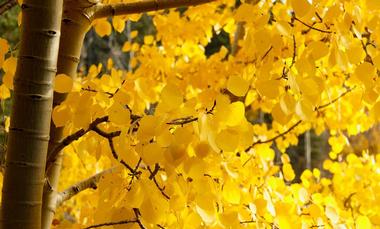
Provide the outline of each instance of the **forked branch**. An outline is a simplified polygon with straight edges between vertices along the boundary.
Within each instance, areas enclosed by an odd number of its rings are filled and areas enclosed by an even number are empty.
[[[45,168],[49,169],[50,165],[53,163],[60,151],[73,142],[77,140],[84,135],[95,128],[100,124],[108,121],[108,115],[104,117],[98,118],[91,123],[87,129],[81,129],[65,138],[49,152],[47,162],[47,167]]]
[[[95,19],[121,15],[133,14],[142,13],[150,11],[155,11],[159,10],[179,7],[192,6],[203,4],[211,2],[216,0],[140,0],[135,2],[116,3],[108,4],[97,4],[87,10],[86,15],[91,20]]]

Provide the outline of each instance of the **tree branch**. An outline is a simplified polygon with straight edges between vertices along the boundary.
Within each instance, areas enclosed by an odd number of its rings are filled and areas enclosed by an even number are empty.
[[[341,98],[343,97],[350,92],[355,89],[356,86],[352,88],[348,88],[345,92],[342,93],[334,99],[327,103],[319,106],[314,109],[317,111],[321,109],[323,109],[331,105],[336,102]]]
[[[85,190],[90,188],[95,189],[97,188],[97,183],[99,182],[100,178],[106,174],[113,173],[111,172],[115,171],[116,167],[115,167],[108,169],[94,175],[69,187],[65,190],[57,195],[57,198],[56,207],[59,207],[64,201],[68,200],[77,194]]]
[[[279,138],[284,136],[290,132],[300,124],[302,123],[302,120],[299,120],[299,121],[290,127],[290,128],[283,132],[269,139],[262,141],[264,140],[259,140],[255,142],[244,151],[247,152],[256,145],[259,144],[263,144],[272,142]]]
[[[304,22],[295,16],[293,18],[294,20],[299,22],[310,29],[313,30],[323,33],[329,33],[327,34],[333,33],[333,32],[329,30],[325,30],[314,27]]]
[[[59,152],[74,141],[78,140],[81,137],[87,133],[95,128],[100,124],[108,121],[108,115],[104,117],[98,118],[91,123],[87,129],[81,129],[74,133],[68,136],[64,139],[51,150],[48,155],[47,164],[46,170],[48,170],[50,166],[54,161],[56,159]]]
[[[9,0],[5,2],[0,5],[0,15],[3,15],[4,13],[12,8],[17,5],[17,1],[15,0]]]
[[[152,182],[154,182],[156,186],[164,197],[168,200],[171,198],[164,192],[165,188],[166,187],[161,187],[158,183],[158,182],[155,176],[156,176],[160,168],[159,164],[155,164],[155,167],[153,171],[151,169],[148,165],[147,167],[147,171],[148,170],[150,174],[149,179],[154,181]]]
[[[95,19],[121,15],[133,14],[142,13],[150,11],[155,11],[159,10],[179,7],[192,6],[198,5],[211,2],[216,0],[140,0],[135,2],[118,3],[106,4],[97,4],[87,10],[86,15],[91,20]]]

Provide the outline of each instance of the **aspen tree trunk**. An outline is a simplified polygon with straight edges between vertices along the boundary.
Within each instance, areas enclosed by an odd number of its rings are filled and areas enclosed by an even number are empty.
[[[22,7],[21,43],[14,85],[14,94],[8,143],[8,148],[2,198],[1,228],[6,229],[10,228],[41,229],[41,210],[46,158],[48,142],[53,92],[53,82],[56,72],[60,33],[60,25],[62,10],[62,0],[24,0]]]
[[[73,78],[76,78],[78,64],[80,59],[80,54],[84,38],[90,25],[90,21],[85,16],[81,7],[89,7],[82,3],[70,1],[65,1],[64,6],[64,12],[62,18],[61,38],[59,50],[57,74],[65,74]],[[46,172],[46,181],[43,194],[42,223],[42,228],[46,229],[50,228],[55,212],[57,200],[57,190],[62,160],[62,151],[55,158],[51,158],[48,162],[48,166]],[[56,127],[52,121],[50,130],[49,153],[62,140],[63,134],[63,127]],[[60,93],[54,93],[54,98],[53,107],[57,106],[63,102],[67,95]]]

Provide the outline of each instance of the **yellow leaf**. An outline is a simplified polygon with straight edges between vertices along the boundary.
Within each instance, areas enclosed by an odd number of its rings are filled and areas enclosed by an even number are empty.
[[[114,100],[118,102],[122,105],[127,105],[130,101],[131,100],[129,95],[126,91],[126,90],[122,88],[120,89],[116,92],[116,93],[113,98],[114,98]]]
[[[261,159],[263,159],[267,161],[272,161],[274,159],[275,155],[275,154],[274,150],[270,148],[267,144],[260,144],[255,146],[255,152],[257,152]]]
[[[112,23],[114,28],[117,32],[122,33],[124,31],[125,27],[125,23],[124,19],[123,19],[120,17],[116,16],[112,18]]]
[[[374,10],[380,10],[380,1],[376,0],[366,0],[367,8],[367,9],[371,11]]]
[[[233,204],[239,204],[240,202],[241,195],[240,194],[239,185],[231,181],[227,180],[224,184],[222,193],[225,200],[230,203]]]
[[[239,138],[238,133],[235,132],[231,130],[225,129],[227,130],[223,130],[216,136],[216,140],[215,140],[218,147],[222,150],[228,152],[234,151],[237,149],[239,141]]]
[[[269,99],[276,99],[279,95],[279,88],[280,84],[278,80],[260,80],[256,81],[256,88],[260,94],[260,95],[265,96]]]
[[[228,105],[228,112],[224,117],[227,124],[227,125],[231,126],[235,126],[239,125],[244,118],[245,118],[244,113],[245,115],[245,108],[243,103],[239,101],[240,102],[235,102]]]
[[[157,141],[158,145],[160,145],[162,147],[166,147],[170,146],[173,140],[173,136],[171,132],[167,129],[164,129],[157,137]]]
[[[318,41],[314,41],[308,45],[308,49],[310,49],[310,54],[314,61],[315,61],[325,56],[329,53],[329,48],[324,42]]]
[[[367,88],[369,88],[373,87],[374,82],[375,70],[376,70],[374,66],[371,64],[367,62],[364,62],[358,66],[355,71],[355,77],[361,81]]]
[[[182,104],[183,100],[182,92],[181,91],[176,85],[168,83],[162,91],[161,93],[162,105],[166,107],[169,110],[175,109],[179,107]]]
[[[127,127],[129,126],[131,121],[130,118],[130,111],[118,103],[114,103],[109,109],[109,117],[110,121],[118,125],[122,125]]]
[[[144,43],[145,45],[149,45],[153,44],[154,38],[154,36],[150,35],[146,36],[144,38]]]
[[[13,89],[13,83],[14,75],[9,73],[5,73],[3,77],[3,81],[4,85],[8,87],[9,89]]]
[[[328,217],[333,224],[337,224],[339,221],[339,216],[337,212],[334,208],[330,206],[326,206],[325,211],[326,216]]]
[[[3,100],[9,98],[10,98],[10,91],[3,83],[0,87],[0,99]]]
[[[292,6],[295,12],[296,16],[301,17],[305,16],[312,8],[312,7],[308,0],[292,0],[291,3]]]
[[[291,117],[290,115],[285,114],[281,108],[281,106],[278,102],[278,104],[276,104],[272,110],[272,115],[274,119],[274,120],[283,125],[287,124],[290,121]]]
[[[351,64],[358,64],[364,59],[366,55],[361,43],[355,39],[357,42],[353,42],[347,50],[347,55],[349,60]],[[376,63],[375,58],[373,58],[373,61],[377,67]]]
[[[293,28],[291,27],[287,21],[277,21],[276,26],[277,31],[283,36],[290,37],[291,37],[292,32]]]
[[[4,72],[8,73],[12,75],[14,75],[16,71],[17,61],[18,60],[14,57],[9,57],[11,58],[6,59],[3,64],[3,68]]]
[[[290,158],[288,154],[285,153],[281,155],[281,160],[283,164],[287,164],[290,163]]]
[[[142,14],[136,13],[138,14],[131,14],[127,15],[129,21],[130,20],[134,22],[136,22],[141,18]]]
[[[357,217],[356,221],[355,225],[356,223],[356,229],[371,229],[372,227],[372,226],[371,222],[367,216],[366,216],[361,215]]]
[[[287,115],[289,115],[295,112],[296,101],[295,101],[294,97],[286,93],[285,95],[281,97],[280,102],[280,106],[283,112]]]
[[[132,208],[140,208],[140,207],[144,200],[144,193],[142,189],[142,186],[140,182],[135,182],[132,186],[131,188],[126,194],[124,201],[126,206]]]
[[[321,217],[322,213],[322,212],[319,206],[315,204],[311,204],[309,208],[309,210],[311,217],[316,218]]]
[[[164,153],[163,155],[164,151],[157,143],[151,143],[143,147],[142,154],[141,156],[144,162],[151,166],[162,161],[163,159]]]
[[[134,32],[133,30],[130,34],[130,36],[132,39],[137,37],[138,33],[138,32],[136,29]]]
[[[95,20],[94,25],[95,32],[101,37],[108,36],[111,34],[112,30],[112,28],[110,24],[107,20],[108,19],[97,19],[99,20]]]
[[[180,145],[172,145],[164,152],[164,156],[167,162],[172,166],[177,166],[183,162],[186,158],[187,152],[186,153],[186,148]]]
[[[132,46],[130,42],[128,41],[126,42],[125,42],[122,48],[123,53],[124,52],[128,52],[131,51]]]
[[[291,165],[292,164],[287,163],[285,165],[284,163],[282,170],[283,170],[283,174],[286,181],[291,181],[295,178],[295,174],[293,169]]]
[[[71,91],[73,86],[73,82],[72,78],[64,74],[58,74],[55,78],[54,90],[59,93],[67,93]]]
[[[8,40],[6,40],[2,38],[0,38],[0,56],[2,56],[6,53],[7,53],[9,49],[9,45],[7,41]]]
[[[293,227],[292,228],[292,224],[293,223],[289,222],[289,217],[288,217],[284,215],[281,215],[277,217],[278,219],[279,228],[282,229],[292,229]]]
[[[314,113],[312,104],[307,100],[305,99],[303,99],[297,103],[296,106],[296,113],[299,117],[300,119],[305,120],[310,120],[314,117]]]
[[[255,6],[252,6],[254,5],[243,3],[245,4],[240,5],[238,9],[237,9],[235,13],[235,17],[234,17],[236,21],[251,22],[253,22],[255,18],[251,15],[257,10],[255,10]]]
[[[72,114],[70,109],[67,105],[63,104],[56,106],[53,110],[52,115],[52,119],[56,127],[60,127],[64,126],[70,121],[71,117]]]
[[[236,75],[231,75],[233,76],[230,76],[227,82],[227,89],[233,94],[239,97],[240,97],[244,96],[247,92],[249,87],[249,83],[241,77]]]
[[[208,154],[211,148],[210,147],[208,143],[206,142],[200,142],[200,143],[196,145],[195,149],[194,149],[197,156],[197,157],[202,158],[206,157]]]
[[[209,191],[210,190],[205,190],[205,193],[196,196],[196,201],[197,207],[196,205],[196,210],[199,215],[206,224],[210,224],[214,222],[216,220],[215,216],[216,211],[215,204],[215,197],[207,191]]]

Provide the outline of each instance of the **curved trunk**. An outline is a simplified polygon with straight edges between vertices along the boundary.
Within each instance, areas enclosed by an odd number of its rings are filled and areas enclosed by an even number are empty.
[[[89,20],[83,15],[81,10],[75,10],[71,9],[65,10],[62,19],[62,26],[61,30],[62,32],[59,50],[57,74],[65,74],[74,78],[76,76],[80,55],[81,49],[85,35],[90,25]],[[56,157],[52,158],[48,156],[46,175],[46,181],[43,196],[42,221],[42,228],[46,229],[50,228],[56,209],[57,189],[60,174],[62,159],[62,151]],[[59,144],[62,139],[63,127],[55,127],[54,123],[51,121],[50,134],[50,138],[48,152],[55,148],[56,145]],[[54,99],[53,106],[57,106],[63,102],[67,95],[60,93],[54,93]],[[72,3],[65,6],[65,8],[70,6],[76,3]]]
[[[23,15],[22,26],[21,44],[14,84],[14,94],[9,135],[5,174],[3,186],[1,220],[1,228],[41,229],[40,221],[46,159],[48,142],[53,92],[53,82],[56,72],[60,33],[60,25],[62,10],[62,0],[25,0],[21,7]]]

